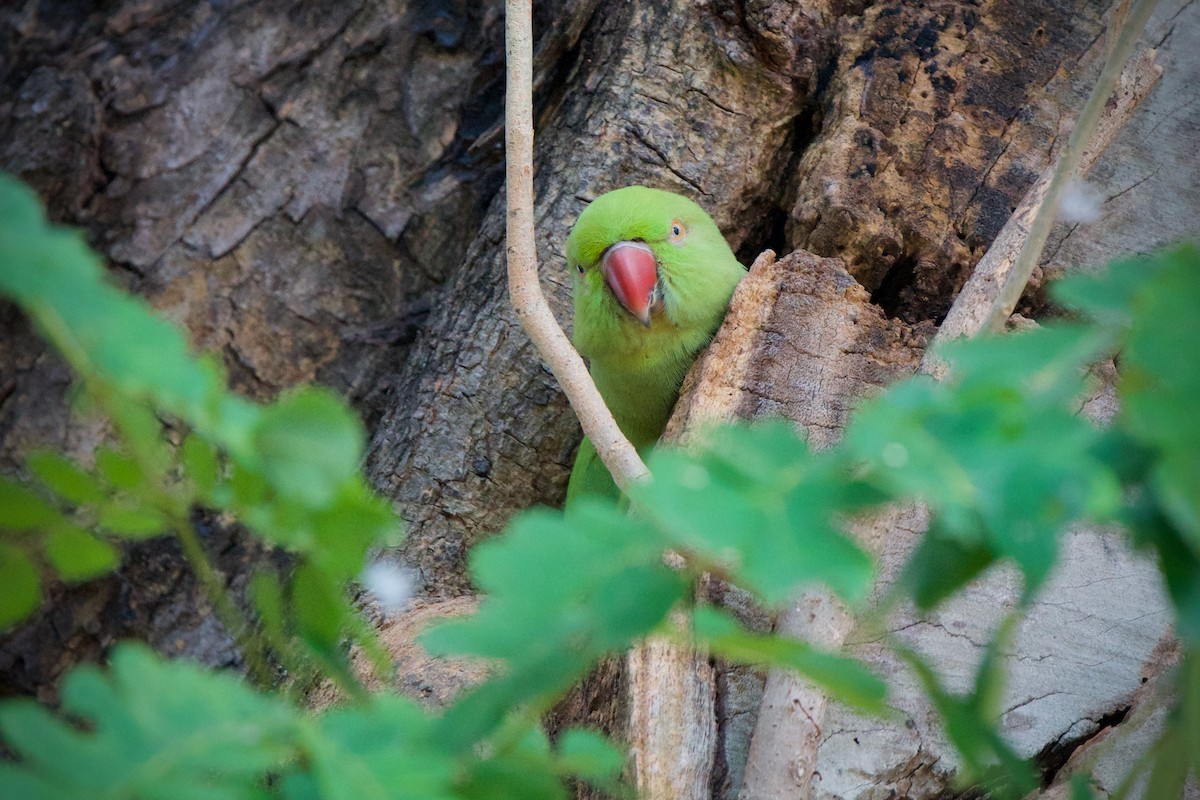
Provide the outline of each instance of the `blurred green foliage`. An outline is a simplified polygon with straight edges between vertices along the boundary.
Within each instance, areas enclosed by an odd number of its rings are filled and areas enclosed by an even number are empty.
[[[836,448],[817,454],[783,421],[715,430],[691,453],[661,449],[650,458],[653,480],[632,492],[632,515],[612,505],[583,504],[569,512],[531,510],[471,553],[472,577],[486,597],[477,614],[429,630],[422,641],[434,653],[487,658],[492,675],[437,715],[392,695],[369,696],[357,686],[346,657],[349,639],[380,653],[349,597],[373,549],[396,543],[400,529],[388,503],[370,490],[359,471],[365,432],[343,401],[325,390],[305,387],[260,405],[231,394],[216,360],[191,354],[181,333],[110,282],[78,234],[48,225],[34,195],[13,179],[0,176],[0,293],[16,302],[76,372],[84,401],[113,421],[115,440],[83,464],[48,450],[29,453],[23,475],[0,478],[0,629],[13,626],[38,609],[49,574],[73,583],[116,569],[126,540],[175,535],[240,647],[258,687],[123,643],[103,668],[81,666],[68,677],[56,712],[25,699],[0,703],[0,739],[16,758],[0,764],[0,795],[25,797],[252,798],[566,798],[569,777],[621,794],[622,753],[597,733],[568,730],[549,742],[539,719],[596,661],[652,634],[673,635],[732,662],[792,669],[865,714],[888,714],[886,681],[851,657],[745,629],[727,613],[694,600],[698,576],[713,572],[775,607],[806,586],[823,585],[860,610],[876,586],[876,561],[845,533],[846,520],[898,501],[924,501],[932,525],[887,600],[932,608],[999,561],[1021,570],[1027,604],[1054,568],[1065,529],[1074,522],[1122,523],[1134,542],[1157,553],[1188,651],[1179,672],[1180,703],[1151,758],[1151,787],[1173,792],[1195,767],[1200,741],[1200,422],[1191,405],[1200,391],[1200,253],[1186,247],[1062,282],[1055,293],[1075,318],[1016,335],[958,343],[943,354],[953,367],[947,381],[905,380],[862,406]],[[998,797],[1019,797],[1036,785],[1036,772],[1004,740],[997,727],[1004,681],[1002,657],[1022,612],[1019,605],[996,630],[967,694],[951,694],[921,656],[892,641],[943,719],[963,784],[983,783]],[[221,512],[293,558],[290,570],[260,570],[249,587],[249,614],[228,592],[194,528],[196,508]],[[1101,429],[1078,414],[1092,363],[1120,352],[1120,414]],[[293,675],[324,674],[339,680],[353,701],[320,714],[306,711],[278,691],[276,665]],[[667,549],[682,556],[682,569],[666,565]],[[1076,780],[1072,797],[1090,796],[1086,781]]]

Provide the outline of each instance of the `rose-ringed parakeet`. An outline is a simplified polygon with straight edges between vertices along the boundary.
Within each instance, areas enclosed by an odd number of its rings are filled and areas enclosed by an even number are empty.
[[[639,451],[654,443],[664,430],[686,372],[714,334],[725,313],[734,288],[745,273],[714,221],[693,201],[670,192],[633,185],[604,194],[587,205],[570,232],[566,247],[568,269],[574,274],[574,345],[588,361],[591,375],[620,428]],[[588,439],[583,438],[568,484],[567,505],[583,495],[618,496],[618,489]]]

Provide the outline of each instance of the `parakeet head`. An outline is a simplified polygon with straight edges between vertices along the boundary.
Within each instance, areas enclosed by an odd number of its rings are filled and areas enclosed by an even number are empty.
[[[574,276],[577,346],[591,336],[633,334],[629,327],[711,330],[723,313],[733,289],[744,271],[714,221],[696,203],[677,194],[641,186],[632,186],[612,191],[593,200],[578,218],[567,240],[567,263]]]

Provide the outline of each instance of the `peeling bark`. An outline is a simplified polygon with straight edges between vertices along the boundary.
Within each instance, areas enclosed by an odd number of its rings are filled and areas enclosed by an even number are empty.
[[[927,324],[914,328],[903,321],[886,317],[840,261],[798,252],[779,260],[761,258],[735,292],[727,318],[711,346],[690,374],[667,432],[669,437],[714,422],[784,416],[807,432],[812,447],[827,447],[835,441],[857,401],[872,392],[915,371],[933,327]],[[804,761],[806,729],[787,725],[793,715],[803,715],[819,729],[823,726],[812,717],[823,713],[824,695],[789,682],[769,681],[766,695],[760,683],[744,680],[739,683],[748,696],[727,693],[720,698],[725,710],[760,702],[766,719],[780,719],[765,726],[761,716],[752,743],[746,726],[722,732],[720,760],[738,776],[743,764],[730,761],[733,753],[747,760],[745,780],[762,798],[802,796],[812,779],[814,766]],[[846,608],[815,591],[797,601],[807,625],[808,640],[830,647],[839,646],[851,619]],[[731,781],[721,787],[723,796],[738,796],[743,783]],[[764,765],[786,764],[789,770],[762,772]]]

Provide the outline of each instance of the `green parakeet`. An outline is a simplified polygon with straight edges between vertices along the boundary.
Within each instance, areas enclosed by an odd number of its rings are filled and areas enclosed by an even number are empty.
[[[666,191],[632,185],[599,196],[586,207],[571,230],[566,244],[567,264],[574,277],[574,345],[589,362],[590,373],[622,431],[639,451],[654,443],[663,432],[687,370],[713,336],[726,311],[732,293],[745,271],[711,217],[692,200]],[[568,486],[567,505],[582,495],[618,496],[617,487],[586,437],[579,448]]]

